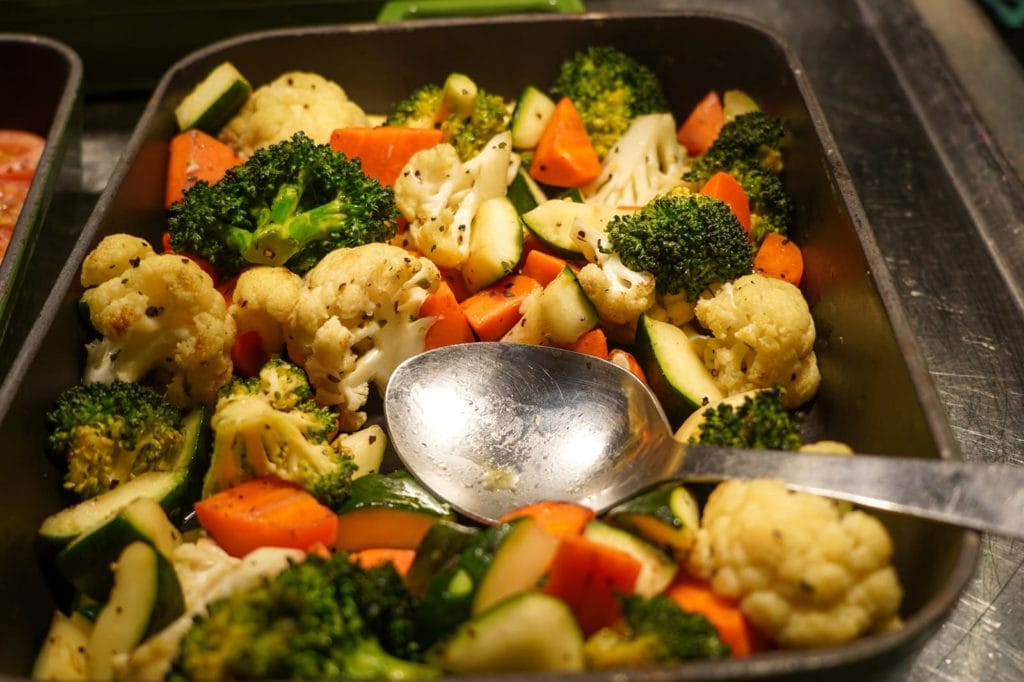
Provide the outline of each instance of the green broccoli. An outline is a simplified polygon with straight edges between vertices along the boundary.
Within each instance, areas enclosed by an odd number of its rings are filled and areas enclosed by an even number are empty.
[[[802,414],[789,412],[782,406],[780,390],[776,387],[746,397],[741,405],[737,407],[724,403],[705,411],[698,436],[690,439],[694,443],[728,447],[797,450],[803,445],[800,433],[803,418]]]
[[[276,357],[263,366],[258,376],[248,379],[234,379],[222,388],[211,421],[214,436],[211,466],[204,482],[204,497],[251,478],[271,474],[309,489],[324,505],[335,508],[347,497],[350,482],[356,466],[350,452],[330,439],[337,427],[337,417],[334,412],[315,403],[308,379],[301,368]]]
[[[212,262],[222,273],[232,274],[251,264],[282,266],[303,274],[331,250],[389,239],[395,233],[398,215],[392,190],[363,174],[359,160],[350,160],[327,145],[319,145],[299,131],[291,139],[256,151],[246,163],[229,171],[221,181],[213,185],[199,182],[185,192],[183,199],[171,206],[169,219],[170,243],[174,250],[202,256]]]
[[[636,117],[643,114],[669,112],[669,107],[658,78],[652,71],[618,49],[610,46],[593,46],[575,54],[560,65],[560,73],[552,90],[555,95],[570,98],[579,112],[599,158],[604,158]]]
[[[585,652],[589,666],[597,668],[630,667],[677,663],[685,660],[723,658],[729,655],[730,649],[719,637],[717,630],[702,614],[686,612],[667,595],[658,595],[649,598],[633,595],[621,595],[620,600],[624,623],[618,628],[605,628],[592,635],[585,644]]]
[[[48,445],[52,454],[67,466],[64,487],[88,498],[105,492],[144,472],[172,470],[183,441],[182,414],[156,391],[139,384],[114,381],[74,386],[59,395],[54,407],[46,416],[49,433]]]
[[[404,99],[395,104],[386,121],[387,125],[421,128],[439,128],[443,134],[443,140],[453,145],[461,160],[467,160],[481,151],[489,140],[509,127],[509,111],[502,97],[479,89],[473,81],[463,74],[454,73],[449,75],[443,87],[431,84],[420,87]]]
[[[783,234],[787,232],[792,221],[793,213],[792,201],[777,175],[755,164],[741,162],[734,165],[729,171],[742,186],[750,201],[751,215],[751,239],[759,244],[767,233],[772,232]]]
[[[719,200],[700,194],[668,194],[654,199],[635,214],[616,216],[609,224],[607,230],[612,252],[617,253],[625,266],[637,272],[648,272],[654,275],[658,293],[670,295],[685,292],[691,302],[712,283],[728,281],[750,273],[753,266],[753,250],[742,227],[729,207]]]
[[[353,563],[345,552],[326,559],[311,555],[254,590],[240,591],[210,605],[206,615],[197,619],[185,636],[167,679],[176,680],[270,679],[411,679],[437,677],[440,671],[422,662],[422,649],[411,637],[412,598],[392,565],[366,570]]]

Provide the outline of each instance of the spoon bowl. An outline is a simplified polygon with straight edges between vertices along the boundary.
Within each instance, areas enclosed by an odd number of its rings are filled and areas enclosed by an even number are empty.
[[[407,359],[391,376],[383,405],[393,447],[409,471],[434,493],[464,515],[489,524],[518,507],[543,500],[574,500],[600,513],[649,486],[668,479],[716,481],[732,478],[780,478],[790,487],[860,504],[1024,539],[1024,467],[866,455],[839,457],[689,445],[677,441],[655,395],[636,376],[612,363],[580,353],[545,346],[482,342],[442,347]]]

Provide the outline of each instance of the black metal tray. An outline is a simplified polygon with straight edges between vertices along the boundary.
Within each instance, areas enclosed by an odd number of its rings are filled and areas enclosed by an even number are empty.
[[[438,80],[450,70],[470,68],[474,77],[489,88],[512,97],[526,84],[550,82],[560,60],[583,45],[615,43],[661,73],[673,109],[682,112],[709,88],[739,87],[750,91],[770,112],[784,116],[793,129],[786,180],[798,207],[796,234],[807,256],[806,292],[819,328],[818,354],[825,380],[810,414],[815,431],[847,441],[862,451],[947,458],[959,456],[936,395],[906,323],[885,266],[815,98],[793,53],[759,25],[702,13],[616,17],[597,15],[425,22],[414,25],[324,27],[257,34],[214,45],[176,64],[157,87],[127,148],[0,393],[5,465],[17,462],[0,485],[0,547],[12,558],[0,568],[0,594],[11,609],[0,617],[0,671],[16,675],[27,671],[54,604],[31,550],[38,522],[61,505],[58,476],[41,455],[44,439],[42,415],[59,391],[79,380],[85,335],[75,315],[80,260],[103,235],[127,229],[156,242],[163,230],[162,182],[169,138],[174,132],[173,107],[185,92],[214,65],[228,58],[255,83],[266,82],[287,68],[309,69],[339,81],[368,111],[382,110],[417,84]],[[867,638],[843,647],[801,652],[775,652],[748,660],[694,663],[669,672],[693,678],[816,676],[824,669],[858,678],[908,656],[936,626],[970,576],[978,553],[978,536],[935,524],[885,517],[897,545],[896,563],[906,589],[906,627],[898,633]],[[666,673],[637,671],[630,678],[653,679]],[[586,677],[610,679],[612,674],[592,673]],[[529,43],[531,50],[512,49]]]
[[[33,266],[33,254],[52,199],[59,190],[78,187],[80,167],[77,162],[81,137],[81,122],[78,116],[81,102],[82,64],[77,54],[64,44],[48,38],[25,34],[0,33],[0,63],[6,66],[0,70],[0,92],[5,93],[0,113],[0,128],[24,130],[43,136],[47,142],[0,268],[0,345],[6,348],[19,345],[21,340],[7,333],[15,299],[21,295],[27,271]],[[0,362],[0,377],[4,368]]]

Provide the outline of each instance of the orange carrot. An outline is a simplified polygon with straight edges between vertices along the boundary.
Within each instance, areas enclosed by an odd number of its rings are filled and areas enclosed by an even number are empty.
[[[537,249],[529,250],[523,263],[521,274],[531,277],[539,282],[541,286],[545,286],[557,277],[566,266],[566,260]]]
[[[581,117],[570,98],[562,98],[558,103],[538,143],[530,170],[530,175],[539,182],[558,187],[580,187],[594,180],[600,175],[601,165],[597,154],[587,134]]]
[[[262,341],[257,331],[251,330],[237,335],[230,349],[230,354],[236,375],[247,378],[256,376],[270,358],[269,354],[263,349]]]
[[[546,593],[563,599],[573,611],[585,636],[589,636],[598,630],[614,623],[620,616],[620,607],[617,595],[633,593],[641,567],[640,563],[626,552],[598,544],[581,537],[570,535],[562,538],[550,566],[549,574],[543,589]]]
[[[190,253],[178,252],[183,256],[187,257],[197,264],[200,268],[210,276],[213,281],[214,286],[218,288],[221,286],[220,274],[212,263],[208,259]],[[167,254],[171,254],[175,253],[171,245],[171,237],[169,232],[164,232],[161,239],[162,253]],[[230,305],[230,297],[227,301]]]
[[[722,641],[729,645],[734,657],[745,657],[755,652],[766,650],[768,645],[756,632],[738,606],[733,602],[714,593],[708,584],[689,577],[677,578],[666,590],[666,594],[671,598],[685,611],[703,614],[716,628]]]
[[[749,200],[743,188],[735,178],[726,172],[717,172],[710,178],[701,189],[700,193],[720,200],[729,205],[745,232],[750,233],[751,229],[751,222]]]
[[[330,144],[335,151],[343,152],[348,158],[360,158],[364,173],[384,185],[393,186],[398,176],[413,154],[419,151],[433,147],[441,142],[443,134],[441,130],[430,128],[424,129],[393,126],[380,126],[376,127],[348,127],[335,130],[331,135]]]
[[[438,269],[443,280],[447,283],[453,294],[456,300],[460,302],[466,299],[471,294],[467,287],[460,271],[456,269],[439,267]]]
[[[409,549],[379,548],[369,548],[351,554],[349,558],[363,568],[371,568],[391,563],[399,574],[403,576],[407,574],[415,556],[415,550]]]
[[[434,322],[427,331],[425,339],[424,349],[429,350],[443,346],[476,341],[475,337],[457,300],[447,282],[442,281],[437,290],[426,298],[420,308],[419,317],[435,317]]]
[[[800,284],[804,267],[801,249],[793,242],[786,237],[778,233],[770,232],[764,238],[754,258],[754,271],[769,277],[778,278],[796,285]]]
[[[194,507],[199,522],[211,537],[230,555],[240,557],[257,548],[265,546],[285,547],[306,550],[317,542],[333,546],[337,535],[338,518],[331,510],[321,504],[309,493],[300,487],[273,477],[263,477],[247,481],[195,503]]]
[[[165,201],[166,207],[181,199],[184,191],[200,180],[213,184],[220,180],[229,169],[239,164],[239,160],[231,148],[207,134],[195,129],[191,129],[177,135],[170,142],[166,184]]]
[[[507,513],[499,521],[504,522],[523,517],[529,517],[535,519],[544,530],[558,538],[562,538],[569,535],[577,536],[582,534],[585,525],[596,517],[595,511],[585,506],[573,502],[561,501],[543,501],[524,506]]]
[[[600,328],[595,328],[580,336],[574,343],[569,346],[570,350],[594,356],[605,360],[609,360],[609,354],[606,335]]]
[[[521,275],[509,275],[495,284],[480,291],[462,301],[460,305],[467,320],[478,338],[483,341],[497,341],[514,326],[521,316],[519,309],[526,296],[540,285],[535,279]]]
[[[724,110],[719,95],[712,90],[703,98],[698,103],[680,127],[677,134],[678,141],[693,155],[703,154],[711,145],[717,137],[725,122]]]
[[[641,365],[635,356],[631,353],[622,349],[614,349],[609,352],[609,360],[615,364],[629,371],[646,383],[646,377]]]

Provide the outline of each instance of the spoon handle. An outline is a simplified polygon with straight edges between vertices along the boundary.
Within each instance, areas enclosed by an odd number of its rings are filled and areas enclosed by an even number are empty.
[[[776,478],[784,480],[788,487],[848,501],[867,507],[901,513],[1024,540],[1024,465],[974,464],[965,462],[864,455],[845,457],[691,446],[686,449],[678,475],[690,481],[705,480],[714,481],[732,478]]]

